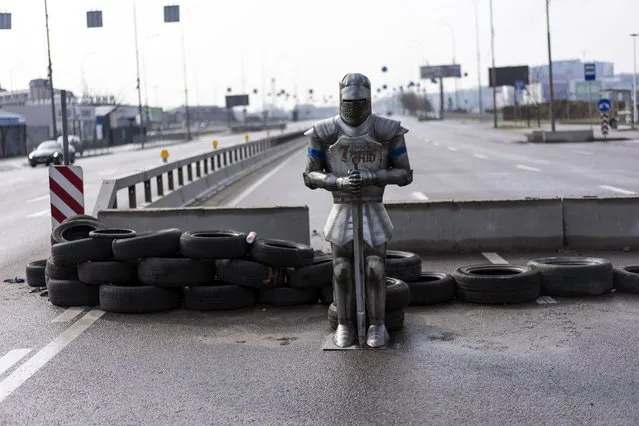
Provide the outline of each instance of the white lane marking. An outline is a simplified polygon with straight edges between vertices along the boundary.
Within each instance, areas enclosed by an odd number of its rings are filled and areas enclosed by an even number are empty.
[[[482,255],[493,264],[509,264],[506,260],[496,253],[492,252],[482,252]]]
[[[591,155],[594,153],[591,151],[582,150],[578,149],[574,149],[573,152],[585,155]]]
[[[541,296],[537,298],[536,301],[539,304],[555,304],[558,302],[549,296]]]
[[[448,147],[449,150],[454,152],[459,150],[457,149],[459,148],[454,147]]]
[[[619,193],[627,195],[636,195],[637,193],[635,192],[616,187],[607,185],[600,185],[599,188]]]
[[[110,175],[118,171],[115,169],[108,169],[103,171],[102,171],[98,173],[98,175],[103,176]]]
[[[488,157],[482,154],[473,154],[474,157],[480,159],[487,159]]]
[[[14,371],[8,376],[0,382],[0,403],[3,401],[59,353],[68,345],[79,336],[106,312],[97,309],[93,309],[68,328]]]
[[[440,146],[440,143],[438,142],[434,142],[432,143],[436,146]]]
[[[52,323],[69,322],[71,321],[85,310],[81,307],[70,307],[51,321]]]
[[[47,208],[47,209],[31,214],[26,217],[30,218],[40,217],[50,214],[50,208]]]
[[[428,196],[421,192],[416,191],[411,193],[411,196],[416,199],[419,200],[425,201],[429,200]]]
[[[515,168],[528,171],[538,172],[542,171],[540,169],[533,167],[520,164],[519,164],[515,166],[517,167]]]
[[[258,188],[265,182],[278,172],[288,164],[297,158],[296,153],[283,162],[278,166],[260,179],[233,199],[227,204],[230,207],[234,207],[248,197],[252,192]]]
[[[30,199],[25,202],[28,203],[32,203],[40,201],[47,199],[49,199],[50,195],[48,194],[41,196]]]
[[[549,296],[544,296],[547,302],[547,303],[551,304],[555,304],[558,302],[551,297]]]
[[[33,349],[27,348],[21,349],[15,349],[8,352],[0,358],[0,375],[4,374],[8,370],[30,352]]]

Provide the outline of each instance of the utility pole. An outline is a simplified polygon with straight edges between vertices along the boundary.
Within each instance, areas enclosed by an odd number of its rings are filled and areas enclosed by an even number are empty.
[[[138,97],[138,107],[140,118],[140,125],[141,147],[144,148],[144,144],[146,136],[144,133],[144,127],[145,123],[142,105],[141,85],[140,78],[140,70],[139,51],[138,42],[137,19],[135,0],[133,2],[134,31],[134,32],[136,59],[137,85]]]
[[[632,110],[632,114],[633,118],[632,125],[634,129],[638,120],[637,107],[637,62],[636,39],[638,35],[639,37],[639,33],[634,33],[630,35],[633,39],[634,63],[633,82],[632,103],[633,101]]]
[[[185,40],[184,29],[183,24],[181,24],[182,34],[182,50],[183,62],[184,82],[185,104],[186,125],[187,131],[187,141],[191,141],[192,139],[191,133],[190,116],[188,100],[187,70],[186,57]]]
[[[44,0],[45,12],[45,19],[47,38],[48,62],[48,74],[50,89],[51,103],[52,115],[52,119],[53,139],[57,139],[57,124],[55,108],[55,93],[53,81],[52,62],[51,58],[50,41],[49,30],[48,11],[47,0]]]
[[[548,54],[549,62],[549,87],[550,91],[549,108],[551,124],[551,131],[556,131],[555,115],[553,109],[554,95],[553,78],[552,63],[551,44],[550,23],[549,12],[550,0],[546,0],[546,7],[547,29]]]
[[[480,54],[479,27],[478,6],[477,0],[475,0],[474,7],[475,5],[475,13],[476,35],[476,45],[477,67],[478,90],[478,94],[479,110],[480,116],[483,115],[483,103],[482,99],[481,78],[481,68],[480,70],[481,65]]]
[[[497,106],[496,99],[497,101],[496,82],[495,54],[495,47],[494,43],[495,35],[493,17],[493,0],[490,0],[490,14],[491,36],[491,45],[492,67],[491,74],[492,72],[493,108],[494,127],[497,128],[498,126],[497,111]]]

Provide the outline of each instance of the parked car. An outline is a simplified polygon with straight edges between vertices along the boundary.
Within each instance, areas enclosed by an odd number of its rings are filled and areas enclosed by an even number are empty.
[[[49,140],[41,143],[28,155],[28,160],[31,167],[35,167],[39,164],[45,164],[48,166],[52,164],[58,165],[63,164],[63,146],[55,140]],[[75,161],[75,150],[71,144],[69,147],[69,161],[72,165]]]
[[[71,147],[72,145],[74,149],[74,150],[82,156],[83,154],[83,144],[79,136],[73,135],[68,135],[68,141]],[[59,136],[57,140],[58,143],[63,144],[63,137]]]

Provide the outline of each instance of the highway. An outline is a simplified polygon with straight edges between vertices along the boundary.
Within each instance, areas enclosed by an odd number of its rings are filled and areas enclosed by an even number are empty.
[[[96,309],[64,309],[55,307],[24,284],[0,283],[0,424],[235,424],[239,423],[284,424],[637,424],[636,387],[639,377],[634,364],[639,326],[638,296],[614,294],[588,299],[561,298],[512,307],[474,305],[457,302],[431,307],[408,307],[405,330],[396,335],[392,349],[378,352],[323,352],[320,347],[329,333],[325,305],[284,308],[258,307],[236,312],[200,313],[184,311],[139,316],[106,314]],[[404,188],[388,187],[386,200],[419,200],[601,195],[605,196],[639,192],[639,172],[634,164],[639,141],[578,144],[536,145],[521,143],[521,133],[456,122],[419,122],[406,118],[408,148],[415,173],[415,183]],[[49,231],[47,169],[29,169],[24,159],[0,162],[2,214],[0,218],[0,273],[2,277],[24,276],[24,263],[47,256]],[[302,150],[249,176],[206,202],[222,206],[309,205],[312,227],[319,232],[312,240],[315,247],[326,248],[320,235],[331,201],[328,193],[304,187],[302,180],[306,152]],[[101,180],[160,165],[159,148],[125,152],[78,160],[85,170],[86,206],[93,206]],[[460,266],[502,259],[515,264],[553,253],[462,254],[422,256],[423,269],[450,272]],[[224,146],[243,142],[243,135],[212,136],[190,143],[168,147],[172,160],[208,150],[214,137]],[[573,253],[608,258],[616,265],[638,264],[637,253],[591,252]]]
[[[51,231],[50,206],[48,175],[48,168],[44,166],[33,168],[29,167],[25,157],[0,161],[0,212],[0,271],[8,267],[23,264],[27,261],[46,257],[49,247],[49,235]],[[220,148],[244,143],[244,134],[215,134],[201,137],[190,142],[163,146],[157,146],[140,150],[136,144],[113,148],[110,154],[83,158],[78,156],[75,164],[83,168],[85,199],[85,211],[91,214],[103,179],[120,177],[164,164],[159,153],[166,148],[170,155],[169,160],[173,161],[213,150],[212,141],[217,138]],[[264,131],[249,133],[250,140],[255,140],[266,135]],[[143,200],[143,187],[139,186],[137,192],[139,201]],[[297,123],[288,129],[303,127],[306,123]],[[121,191],[120,197],[126,196],[126,191]],[[156,189],[153,184],[154,194]]]
[[[542,198],[572,196],[619,196],[639,193],[639,170],[636,166],[639,139],[611,142],[540,144],[524,143],[525,139],[521,132],[508,130],[495,130],[478,123],[461,123],[453,121],[435,122],[420,122],[407,117],[403,122],[410,131],[405,135],[415,182],[405,187],[388,186],[386,190],[385,201],[420,200],[470,200],[536,197]],[[230,205],[242,207],[282,205],[309,205],[312,229],[320,233],[331,206],[330,195],[320,189],[312,191],[305,187],[302,180],[306,154],[304,149],[279,164],[268,167],[241,183],[208,201],[207,205]],[[328,248],[318,234],[312,241],[317,248]]]

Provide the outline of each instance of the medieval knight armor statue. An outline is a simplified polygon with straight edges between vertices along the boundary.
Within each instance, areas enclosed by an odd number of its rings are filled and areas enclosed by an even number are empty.
[[[324,238],[331,243],[334,269],[333,287],[338,317],[338,325],[333,342],[340,347],[347,347],[359,342],[375,348],[388,344],[389,337],[385,324],[386,284],[385,269],[386,243],[390,240],[393,227],[382,202],[385,185],[393,184],[404,186],[412,182],[413,174],[408,158],[404,135],[408,130],[402,127],[399,122],[372,114],[370,79],[361,74],[353,73],[345,75],[340,84],[340,107],[338,116],[317,122],[304,134],[310,137],[304,183],[311,189],[322,188],[332,193],[334,203],[324,229]]]

